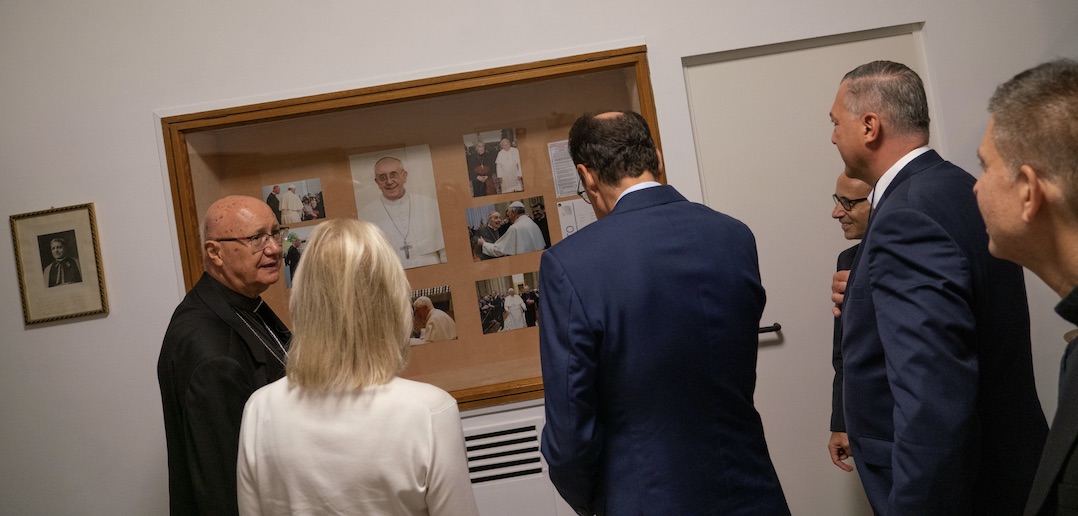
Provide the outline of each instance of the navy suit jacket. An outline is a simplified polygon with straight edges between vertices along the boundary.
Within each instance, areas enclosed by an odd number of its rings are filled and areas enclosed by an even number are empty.
[[[1048,431],[1035,389],[1030,348],[1028,308],[1022,271],[1017,265],[994,258],[988,252],[986,231],[972,192],[973,177],[929,150],[904,167],[881,197],[871,217],[848,281],[843,313],[844,409],[853,455],[871,505],[877,513],[888,515],[937,514],[1020,514]]]
[[[743,223],[688,200],[667,185],[626,194],[610,214],[543,252],[540,270],[540,349],[546,401],[542,449],[552,481],[565,500],[579,512],[603,514],[789,514],[786,503],[768,452],[760,417],[753,405],[759,322],[764,304],[754,237]]]

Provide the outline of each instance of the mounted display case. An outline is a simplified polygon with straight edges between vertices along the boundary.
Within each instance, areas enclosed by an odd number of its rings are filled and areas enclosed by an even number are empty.
[[[416,329],[412,357],[404,377],[434,384],[454,394],[463,409],[542,397],[535,307],[540,250],[535,243],[483,247],[498,242],[489,219],[519,201],[543,232],[542,248],[556,243],[582,225],[589,214],[577,195],[578,179],[564,147],[571,124],[586,111],[635,110],[647,117],[659,142],[645,47],[636,47],[387,85],[162,118],[163,134],[185,283],[189,289],[203,272],[199,233],[202,216],[213,201],[229,194],[244,194],[268,200],[289,231],[282,280],[262,295],[286,324],[290,324],[287,303],[295,259],[311,229],[327,217],[365,218],[379,225],[400,254],[416,298],[423,296],[455,322],[455,336]],[[511,287],[524,302],[524,323],[520,325],[517,300],[504,296]]]

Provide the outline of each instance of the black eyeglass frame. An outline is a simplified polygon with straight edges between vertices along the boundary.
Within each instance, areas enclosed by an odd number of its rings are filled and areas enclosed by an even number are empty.
[[[840,205],[845,211],[851,211],[856,204],[869,200],[869,198],[867,197],[855,199],[850,199],[843,197],[837,196],[837,194],[832,194],[832,198],[836,204]]]
[[[289,228],[283,226],[269,233],[261,233],[250,236],[230,238],[209,238],[206,240],[221,242],[238,242],[243,244],[255,251],[262,251],[268,246],[271,238],[279,245],[283,243],[284,237],[288,234]]]
[[[578,186],[577,193],[586,203],[590,205],[591,201],[587,194],[586,190],[584,188],[583,182],[581,177],[578,177]]]

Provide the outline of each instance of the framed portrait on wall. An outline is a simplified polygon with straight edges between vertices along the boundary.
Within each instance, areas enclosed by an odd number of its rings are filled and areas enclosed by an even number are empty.
[[[425,324],[414,329],[411,359],[402,377],[434,384],[456,396],[462,410],[543,396],[539,361],[535,282],[542,252],[565,237],[556,206],[577,196],[576,190],[559,187],[559,183],[575,183],[574,171],[552,161],[550,145],[567,140],[570,125],[582,114],[613,110],[637,110],[657,128],[644,47],[635,47],[272,102],[161,118],[185,282],[190,289],[202,272],[197,231],[208,205],[224,195],[242,194],[280,204],[290,183],[328,209],[327,217],[355,218],[374,222],[397,251],[412,290],[425,294],[413,296],[415,317]],[[288,325],[289,278],[271,287],[261,296]],[[317,224],[321,218],[286,224],[292,233]],[[482,299],[489,295],[502,309],[491,309]],[[302,255],[302,233],[299,247],[285,245],[295,255]]]
[[[103,278],[98,236],[93,203],[10,216],[10,222],[25,325],[31,325],[91,315],[108,313],[107,296]]]

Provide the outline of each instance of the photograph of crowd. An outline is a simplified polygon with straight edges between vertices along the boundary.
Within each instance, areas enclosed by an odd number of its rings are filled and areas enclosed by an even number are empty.
[[[476,282],[477,295],[479,300],[480,317],[484,334],[506,331],[536,326],[539,306],[538,272],[532,272],[488,279]]]
[[[487,131],[463,136],[466,159],[473,197],[523,191],[524,187],[523,176],[515,128],[504,128],[500,130]]]

